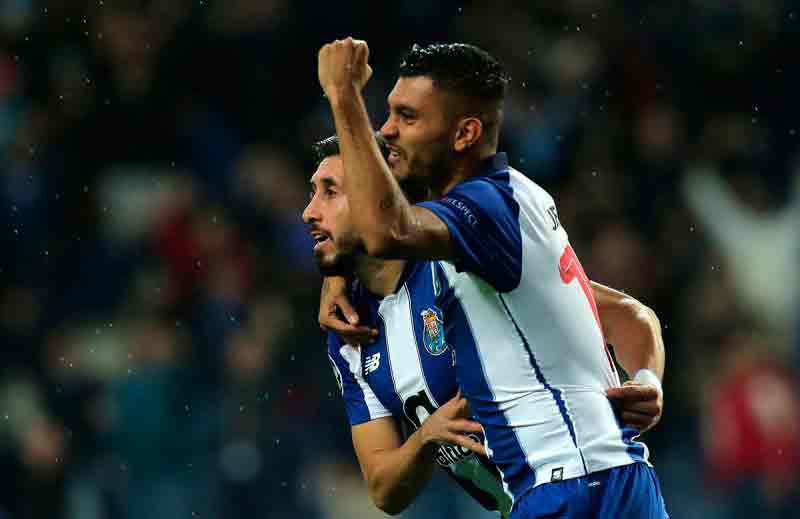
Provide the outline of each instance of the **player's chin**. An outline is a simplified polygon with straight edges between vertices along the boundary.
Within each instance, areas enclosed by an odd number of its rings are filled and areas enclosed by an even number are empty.
[[[352,274],[353,267],[352,262],[342,255],[334,253],[327,253],[319,251],[321,252],[315,252],[315,257],[319,271],[324,277],[337,276],[348,276]]]
[[[400,181],[404,179],[408,176],[408,171],[407,162],[400,157],[392,158],[390,157],[387,161],[390,170],[396,178]]]

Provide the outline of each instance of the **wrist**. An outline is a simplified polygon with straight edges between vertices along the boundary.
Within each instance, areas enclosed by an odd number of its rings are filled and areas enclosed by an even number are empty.
[[[430,441],[426,426],[424,421],[422,423],[415,433],[417,433],[420,445],[424,449],[428,445]]]
[[[419,444],[419,454],[425,459],[430,460],[434,459],[438,446],[429,435],[424,427],[424,421],[423,424],[416,432],[418,437],[417,440]]]
[[[327,97],[330,104],[334,109],[343,107],[357,98],[359,92],[353,83],[347,83],[345,84],[332,86],[325,90],[326,97]]]
[[[634,381],[642,384],[655,386],[659,391],[663,393],[661,382],[655,372],[647,368],[644,368],[637,371],[633,378]]]

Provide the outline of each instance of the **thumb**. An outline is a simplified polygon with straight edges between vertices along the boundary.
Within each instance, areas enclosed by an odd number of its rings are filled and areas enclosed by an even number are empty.
[[[360,319],[359,318],[358,314],[353,307],[349,300],[346,296],[340,296],[336,298],[336,305],[345,317],[349,324],[354,325],[358,325]]]

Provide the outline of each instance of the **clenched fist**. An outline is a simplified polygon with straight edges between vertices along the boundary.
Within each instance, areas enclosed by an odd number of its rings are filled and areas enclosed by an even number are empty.
[[[635,381],[626,381],[622,387],[611,388],[607,389],[607,396],[614,404],[624,424],[637,428],[642,432],[649,430],[659,422],[663,411],[663,394],[661,389],[653,385],[639,383]]]
[[[368,63],[369,49],[366,42],[349,37],[343,40],[337,40],[322,47],[318,55],[318,77],[324,92],[330,101],[335,101],[338,95],[352,92],[353,87],[359,93],[372,75],[372,70]]]

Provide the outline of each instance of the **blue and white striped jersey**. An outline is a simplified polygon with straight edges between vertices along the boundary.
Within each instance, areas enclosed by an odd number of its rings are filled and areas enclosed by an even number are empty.
[[[458,389],[455,365],[455,352],[446,337],[441,304],[446,298],[439,280],[445,280],[443,268],[437,262],[408,262],[399,284],[397,292],[380,300],[356,284],[353,295],[353,302],[363,323],[379,329],[381,335],[374,343],[358,348],[345,344],[334,334],[328,334],[328,353],[345,402],[345,407],[352,426],[385,416],[393,416],[404,431],[410,433],[441,405],[455,396]],[[512,501],[503,488],[499,473],[489,460],[459,446],[446,445],[439,448],[436,461],[473,497],[487,509],[498,510],[507,515]],[[485,442],[481,434],[474,437],[477,442]]]
[[[590,286],[560,224],[552,198],[536,184],[508,166],[504,153],[487,160],[482,175],[461,182],[442,199],[421,204],[439,216],[448,226],[458,256],[454,262],[409,262],[398,292],[380,301],[361,290],[353,299],[361,316],[381,330],[381,340],[360,350],[341,344],[336,337],[329,338],[329,352],[340,379],[351,423],[359,423],[382,416],[402,417],[416,425],[461,388],[476,419],[483,425],[488,456],[499,471],[504,493],[512,501],[536,485],[564,480],[648,459],[646,446],[632,439],[638,431],[621,426],[604,391],[620,382],[603,337]]]
[[[560,223],[552,197],[527,177],[510,167],[502,152],[485,161],[482,174],[457,184],[442,200],[421,203],[447,223],[457,254],[453,264],[443,262],[448,300],[443,302],[448,342],[456,347],[458,380],[475,416],[483,425],[490,457],[502,473],[504,485],[514,499],[533,486],[567,479],[648,459],[648,451],[644,444],[633,440],[638,431],[621,426],[604,391],[621,384],[604,339],[590,285]]]

